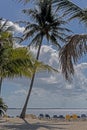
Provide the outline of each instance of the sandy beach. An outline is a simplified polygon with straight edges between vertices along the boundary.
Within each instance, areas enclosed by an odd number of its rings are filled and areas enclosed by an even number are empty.
[[[76,121],[69,121],[53,120],[46,120],[48,119],[44,120],[41,120],[37,118],[38,119],[25,118],[25,120],[23,120],[19,118],[2,118],[4,119],[0,119],[0,130],[87,130],[87,120],[83,121],[80,120]]]

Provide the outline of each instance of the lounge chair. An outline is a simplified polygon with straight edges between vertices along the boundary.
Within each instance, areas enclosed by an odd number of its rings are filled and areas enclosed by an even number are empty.
[[[57,115],[53,115],[53,119],[58,119],[58,116]]]
[[[85,114],[81,114],[81,119],[84,119],[84,121],[87,117]]]
[[[65,117],[63,115],[59,115],[58,118],[61,119],[65,119]]]
[[[50,119],[50,116],[47,114],[45,114],[45,118]]]
[[[65,116],[65,118],[66,120],[70,121],[71,117],[72,116],[68,114],[68,115]]]
[[[75,114],[73,114],[72,117],[73,120],[77,120],[78,118],[79,117]]]
[[[44,118],[44,116],[45,115],[41,114],[37,117],[40,119]]]

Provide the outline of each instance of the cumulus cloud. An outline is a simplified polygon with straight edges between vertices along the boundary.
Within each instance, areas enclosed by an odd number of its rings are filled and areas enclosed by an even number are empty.
[[[11,21],[7,21],[6,26],[9,27],[10,32],[13,33],[13,36],[14,34],[16,38],[16,34],[18,38],[18,34],[22,33],[20,34],[22,34],[25,29],[24,27],[18,26],[20,25]],[[17,40],[19,39],[15,39],[13,47],[16,48],[25,46],[23,45],[18,44],[20,40],[21,39]],[[4,18],[2,21],[2,26],[6,21]]]
[[[9,27],[12,27],[12,32],[20,33],[24,33],[23,32],[25,28],[24,27],[20,27],[19,24],[15,23],[11,21],[8,21],[6,25]],[[2,22],[2,24],[4,24],[6,20],[4,19]]]

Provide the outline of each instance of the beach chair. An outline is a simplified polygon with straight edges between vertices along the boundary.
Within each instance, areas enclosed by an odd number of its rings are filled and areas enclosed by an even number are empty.
[[[58,116],[57,115],[53,115],[53,119],[58,119]]]
[[[61,119],[65,119],[65,117],[63,115],[59,115],[58,118]]]
[[[78,120],[79,119],[82,117],[78,116]]]
[[[41,114],[37,117],[40,119],[44,118],[44,116],[45,115]]]
[[[66,120],[70,121],[71,117],[72,116],[68,114],[68,115],[65,116],[65,118]]]
[[[45,118],[48,119],[50,119],[50,116],[47,114],[45,114]]]
[[[73,113],[72,118],[73,120],[77,120],[78,119],[78,115],[74,114]]]
[[[81,114],[81,119],[86,120],[87,116],[85,114]]]

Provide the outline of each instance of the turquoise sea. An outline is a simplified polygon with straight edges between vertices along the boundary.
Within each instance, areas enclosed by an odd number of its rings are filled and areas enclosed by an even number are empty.
[[[39,116],[39,114],[45,114],[43,115],[48,114],[52,117],[54,115],[59,115],[57,116],[62,115],[66,116],[64,115],[69,114],[71,114],[69,115],[76,114],[80,116],[82,114],[86,114],[87,116],[87,109],[83,109],[79,108],[81,109],[77,108],[79,109],[72,108],[68,109],[64,108],[42,108],[44,109],[40,108],[31,108],[26,110],[28,111],[25,113],[29,114],[33,114],[37,116]],[[20,108],[10,108],[7,110],[7,114],[10,116],[15,117],[20,115],[22,109]]]

